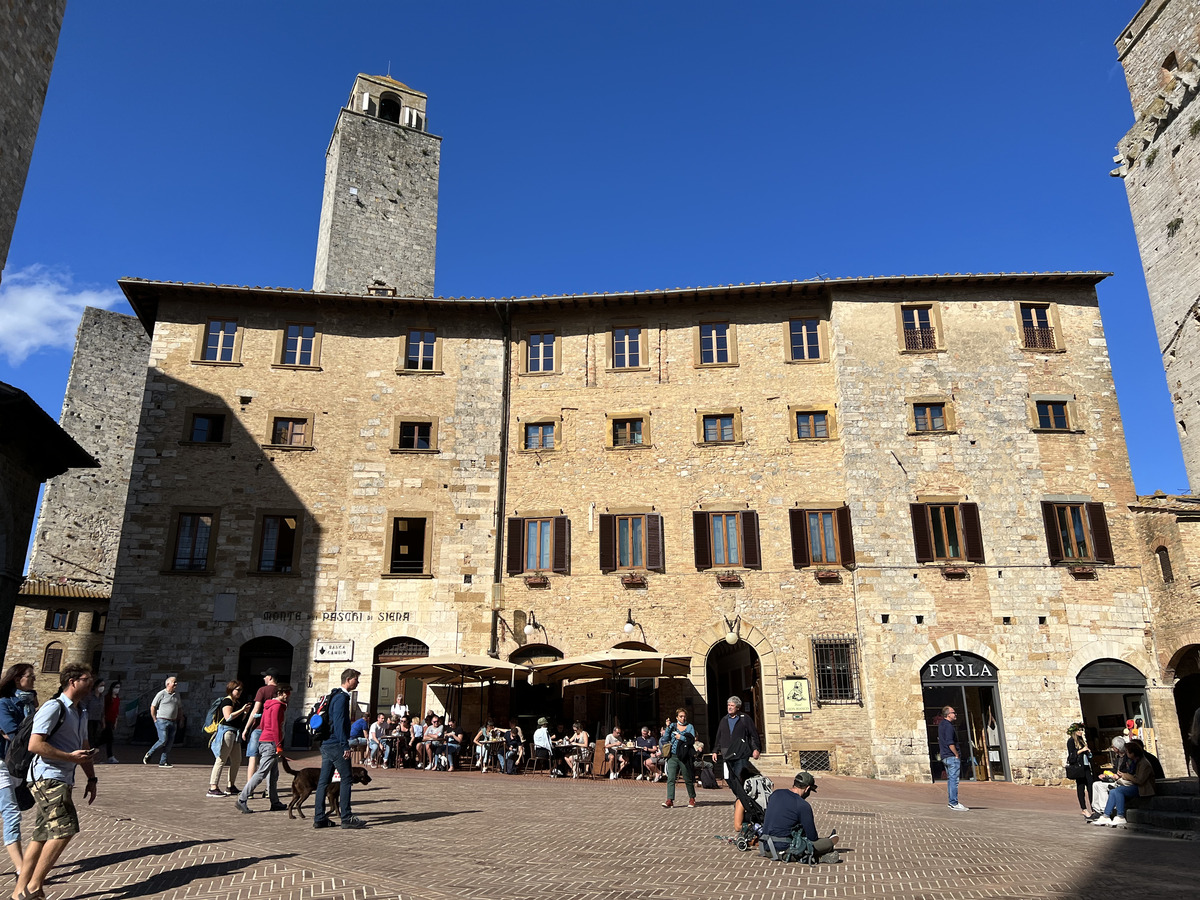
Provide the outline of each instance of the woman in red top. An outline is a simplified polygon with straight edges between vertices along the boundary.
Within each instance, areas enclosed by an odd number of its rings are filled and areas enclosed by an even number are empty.
[[[104,706],[102,714],[103,728],[97,739],[98,744],[104,744],[107,762],[113,764],[118,762],[113,752],[114,731],[120,713],[120,701],[119,697],[121,686],[120,681],[114,681],[104,699]]]

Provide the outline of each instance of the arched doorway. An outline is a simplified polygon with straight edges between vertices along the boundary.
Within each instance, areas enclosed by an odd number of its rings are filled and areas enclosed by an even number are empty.
[[[1121,735],[1128,720],[1134,720],[1137,727],[1153,727],[1145,692],[1146,678],[1138,669],[1127,663],[1114,659],[1102,659],[1093,662],[1081,669],[1077,676],[1082,716],[1090,746],[1097,751],[1110,747],[1112,738]]]
[[[380,712],[388,714],[397,699],[407,706],[409,714],[416,720],[424,716],[425,685],[421,679],[400,677],[392,669],[378,668],[379,664],[429,656],[428,644],[410,637],[396,637],[383,642],[376,646],[373,660],[375,665],[370,704],[372,718]]]
[[[713,746],[715,730],[722,716],[726,715],[726,702],[730,696],[739,696],[743,703],[743,712],[751,716],[758,730],[763,752],[767,752],[761,674],[761,664],[757,653],[748,642],[740,640],[731,645],[726,641],[717,642],[709,651],[706,662],[706,673],[708,720],[710,733],[703,739],[708,746]]]
[[[1189,746],[1189,735],[1193,718],[1200,705],[1200,645],[1193,644],[1183,648],[1175,656],[1173,667],[1176,679],[1173,692],[1177,717],[1183,745],[1186,750]],[[1194,774],[1200,775],[1195,769],[1195,762],[1189,756],[1188,763]]]
[[[291,683],[293,662],[293,646],[286,640],[273,636],[261,636],[245,642],[240,649],[239,654],[237,678],[244,684],[243,696],[251,700],[257,691],[264,683],[261,673],[269,668],[277,669],[279,673],[278,681]]]
[[[962,780],[1011,780],[999,696],[997,667],[982,657],[963,651],[954,651],[934,657],[924,664],[921,671],[922,691],[931,773],[934,782],[945,776],[939,756],[938,726],[944,706],[952,706],[958,714],[957,727],[960,756],[967,761],[961,768]]]
[[[545,717],[553,724],[564,724],[562,695],[563,687],[562,682],[547,684],[529,684],[527,678],[518,677],[513,684],[509,697],[509,717],[516,718],[527,740],[532,737],[538,718]],[[535,664],[554,661],[563,658],[562,652],[549,644],[529,644],[511,653],[508,661],[520,664]]]

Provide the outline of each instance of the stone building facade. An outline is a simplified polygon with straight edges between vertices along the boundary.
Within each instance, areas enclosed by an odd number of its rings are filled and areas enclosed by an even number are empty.
[[[1200,238],[1200,106],[1194,103],[1200,88],[1200,4],[1195,0],[1147,0],[1115,43],[1127,79],[1136,122],[1118,145],[1117,168],[1111,173],[1123,178],[1134,224],[1190,484],[1200,484],[1200,256],[1196,251]]]
[[[0,148],[0,272],[4,268],[22,196],[56,52],[67,0],[12,0],[0,6],[0,134],[5,135]]]

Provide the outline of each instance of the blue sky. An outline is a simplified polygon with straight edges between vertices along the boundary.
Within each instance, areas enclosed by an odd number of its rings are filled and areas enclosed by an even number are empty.
[[[493,296],[654,288],[835,276],[948,272],[1101,269],[1116,273],[1098,288],[1138,491],[1184,491],[1186,482],[1123,184],[1108,175],[1115,144],[1134,121],[1113,41],[1140,6],[1137,0],[1074,0],[980,3],[551,3],[82,2],[71,0],[0,296],[0,380],[19,385],[55,416],[60,409],[78,312],[83,302],[126,310],[113,284],[118,277],[311,287],[326,144],[357,72],[387,73],[429,95],[429,129],[443,138],[436,291],[445,296]]]

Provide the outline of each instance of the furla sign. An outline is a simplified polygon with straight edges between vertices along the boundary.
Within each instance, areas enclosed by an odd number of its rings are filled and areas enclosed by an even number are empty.
[[[968,653],[940,655],[923,666],[921,679],[923,684],[963,684],[996,683],[998,679],[996,667],[982,658]]]

